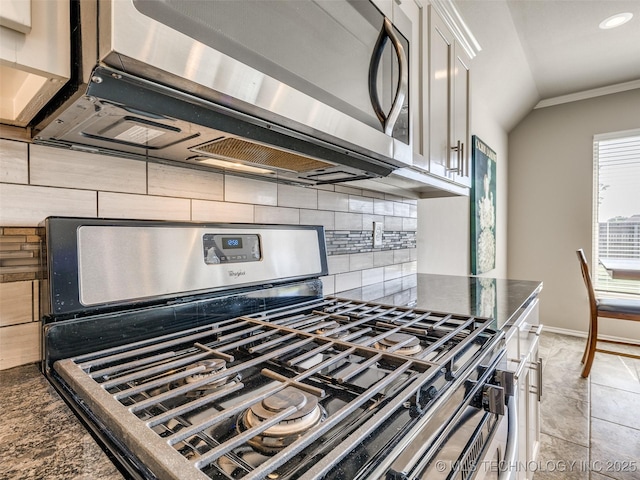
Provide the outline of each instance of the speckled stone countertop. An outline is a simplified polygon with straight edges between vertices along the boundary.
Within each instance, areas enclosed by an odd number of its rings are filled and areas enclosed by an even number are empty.
[[[35,365],[31,364],[0,371],[0,410],[2,414],[0,421],[0,480],[29,479],[65,480],[80,479],[122,480],[122,476]],[[457,276],[418,274],[335,294],[340,297],[460,314],[495,317],[498,328],[507,328],[524,306],[537,296],[543,287],[541,282]]]
[[[481,277],[458,276],[427,274],[416,274],[351,290],[335,293],[337,297],[388,304],[398,306],[406,306],[433,311],[494,318],[498,329],[508,328],[521,312],[542,290],[542,281],[500,279]]]
[[[28,479],[67,480],[72,479],[99,480],[122,480],[122,476],[42,374],[34,363],[0,371],[0,410],[2,414],[0,421],[0,479],[5,480]]]

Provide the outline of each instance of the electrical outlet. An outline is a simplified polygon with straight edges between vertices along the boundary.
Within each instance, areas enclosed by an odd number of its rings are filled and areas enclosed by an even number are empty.
[[[383,223],[381,222],[373,222],[373,246],[374,248],[378,247],[382,247],[383,241]]]

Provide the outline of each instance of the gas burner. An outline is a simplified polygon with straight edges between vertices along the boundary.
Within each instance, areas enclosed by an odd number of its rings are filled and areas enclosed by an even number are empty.
[[[344,330],[327,335],[325,334],[339,327],[341,325],[337,322],[331,322],[316,330],[315,333],[319,335],[323,335],[329,338],[338,339],[343,338],[349,335],[349,330]]]
[[[192,367],[205,366],[204,370],[188,376],[183,379],[183,384],[189,384],[198,382],[208,377],[212,377],[226,369],[226,362],[221,359],[206,359],[193,364]],[[187,393],[186,395],[191,397],[196,396],[198,397],[207,394],[228,382],[229,376],[224,376],[211,382],[201,386]],[[175,385],[174,388],[181,385]]]
[[[296,440],[302,434],[325,419],[327,414],[323,407],[319,405],[317,397],[294,387],[287,387],[253,405],[242,414],[237,426],[238,430],[242,431],[256,426],[284,410],[292,406],[298,409],[285,419],[250,439],[248,443],[258,451],[270,454],[276,453]]]
[[[419,340],[416,336],[404,333],[392,333],[373,345],[374,347],[380,350],[387,350],[395,346],[400,343],[404,343],[405,344],[392,352],[396,354],[410,356],[420,353],[422,350]]]
[[[206,370],[185,377],[185,383],[194,383],[208,377],[210,377],[226,369],[226,362],[221,359],[207,359],[195,363],[190,367],[197,367],[204,366]],[[216,384],[225,383],[227,376],[212,382]]]

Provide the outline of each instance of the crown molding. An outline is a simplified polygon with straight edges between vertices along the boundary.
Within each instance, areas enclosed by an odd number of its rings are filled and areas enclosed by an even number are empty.
[[[534,109],[543,108],[587,99],[621,92],[640,88],[640,80],[635,80],[627,82],[608,86],[565,95],[542,100],[534,107]]]
[[[451,0],[431,0],[430,3],[432,7],[440,16],[444,22],[451,31],[468,56],[473,59],[482,48],[473,34],[462,18],[456,7]]]

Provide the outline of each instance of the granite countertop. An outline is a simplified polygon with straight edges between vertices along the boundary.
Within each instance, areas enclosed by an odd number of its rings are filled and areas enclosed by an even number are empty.
[[[0,464],[4,466],[0,472],[0,479],[82,479],[121,480],[123,477],[43,375],[35,364],[0,371],[0,383],[2,390],[0,409],[3,414],[0,423]],[[538,295],[542,288],[542,282],[441,275],[417,274],[335,294],[340,297],[444,312],[495,318],[497,328],[507,328],[521,310]]]
[[[509,327],[519,314],[542,290],[542,281],[500,279],[481,277],[458,276],[427,274],[417,274],[350,290],[336,293],[335,296],[343,298],[381,303],[397,306],[407,306],[432,311],[494,318],[498,329]]]
[[[122,476],[43,375],[36,364],[31,364],[0,371],[0,384],[3,392],[0,398],[0,410],[2,414],[0,422],[0,466],[0,479],[37,479],[58,480],[81,479],[122,480]]]

